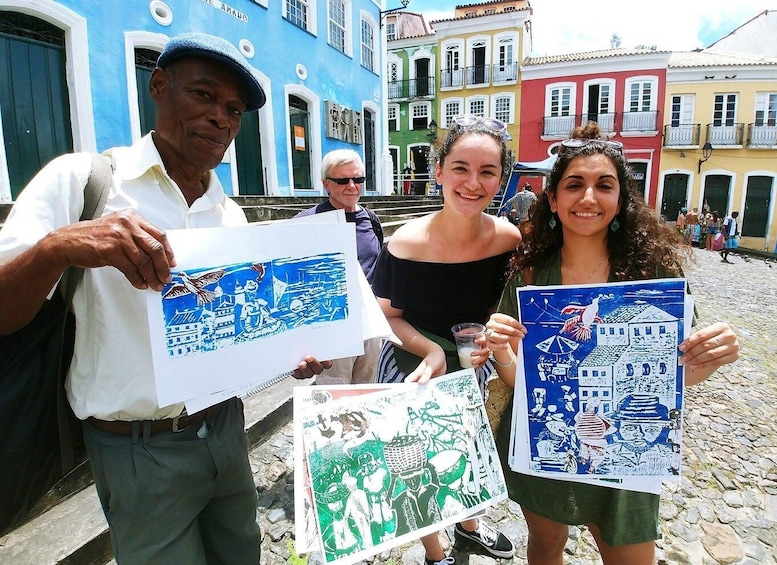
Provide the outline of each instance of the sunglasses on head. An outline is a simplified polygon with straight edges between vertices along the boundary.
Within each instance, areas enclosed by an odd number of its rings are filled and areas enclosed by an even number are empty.
[[[365,175],[358,177],[349,177],[341,178],[325,177],[329,180],[334,182],[339,185],[347,185],[351,180],[356,184],[362,184],[366,179]]]
[[[584,147],[590,145],[597,145],[603,147],[610,147],[615,150],[622,153],[623,147],[623,142],[601,139],[594,139],[574,138],[564,140],[560,143],[563,147],[572,149]]]
[[[506,129],[506,125],[502,122],[494,118],[480,116],[469,114],[452,117],[452,121],[457,125],[466,127],[481,123],[490,130],[496,133],[503,133]]]

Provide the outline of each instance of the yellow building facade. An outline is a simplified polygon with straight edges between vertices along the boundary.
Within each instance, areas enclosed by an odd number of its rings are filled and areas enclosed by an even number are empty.
[[[777,219],[775,215],[777,180],[777,60],[765,57],[702,50],[691,52],[673,53],[669,63],[664,111],[664,132],[658,200],[660,212],[669,223],[675,219],[680,208],[716,211],[722,218],[734,211],[739,211],[740,246],[756,250],[773,252],[777,243]]]
[[[438,106],[439,126],[445,130],[456,115],[469,114],[494,117],[507,125],[509,148],[515,152],[518,135],[520,111],[520,64],[530,54],[531,38],[530,18],[532,11],[528,0],[513,0],[481,3],[456,7],[453,18],[431,22],[437,41],[438,73]]]

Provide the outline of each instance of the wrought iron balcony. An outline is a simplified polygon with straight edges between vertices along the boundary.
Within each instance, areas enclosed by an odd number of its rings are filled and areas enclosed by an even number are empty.
[[[397,81],[390,81],[388,84],[388,95],[389,99],[417,98],[420,97],[431,97],[435,96],[435,77],[431,76]]]
[[[726,125],[707,124],[706,129],[706,141],[710,142],[713,146],[742,146],[744,137],[744,123],[731,123]]]
[[[457,69],[445,69],[441,70],[441,88],[463,87],[464,71],[463,67]]]
[[[491,77],[490,73],[491,69],[491,65],[482,65],[478,66],[472,66],[466,67],[467,85],[486,85],[490,84]]]
[[[701,124],[680,124],[675,126],[669,125],[664,126],[663,147],[679,147],[700,146],[700,136]]]
[[[477,85],[499,84],[512,81],[517,81],[518,64],[516,63],[501,65],[484,65],[464,67],[456,69],[441,69],[441,88],[452,88],[463,87],[466,81],[466,86]]]
[[[748,124],[747,147],[752,148],[773,148],[777,147],[777,124],[757,124],[751,123]]]

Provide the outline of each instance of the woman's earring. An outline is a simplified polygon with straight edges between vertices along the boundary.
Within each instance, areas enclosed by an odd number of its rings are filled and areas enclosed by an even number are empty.
[[[610,223],[610,228],[612,232],[617,232],[620,227],[620,224],[617,218],[617,217]]]
[[[551,230],[555,229],[555,228],[557,224],[555,213],[553,213],[549,222],[549,226],[551,229]]]

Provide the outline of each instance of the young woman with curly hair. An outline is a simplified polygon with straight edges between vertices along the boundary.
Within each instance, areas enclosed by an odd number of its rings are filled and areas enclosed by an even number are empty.
[[[500,378],[509,386],[514,386],[516,377],[515,356],[519,340],[526,336],[526,327],[517,321],[516,288],[526,284],[547,285],[577,285],[683,276],[683,267],[689,259],[690,249],[673,229],[660,221],[629,186],[630,170],[619,143],[601,139],[597,124],[574,130],[571,138],[562,143],[545,192],[540,196],[530,231],[511,260],[508,282],[498,307],[487,323],[487,345],[493,356]],[[605,564],[653,565],[655,558],[655,541],[659,536],[658,521],[659,495],[514,473],[506,464],[513,409],[508,406],[496,437],[511,498],[520,503],[529,528],[527,555],[529,564],[558,565],[563,564],[563,551],[568,535],[568,525],[586,524],[595,539]],[[726,323],[718,322],[696,332],[680,344],[687,386],[703,381],[722,365],[736,360],[740,354],[737,336]]]

